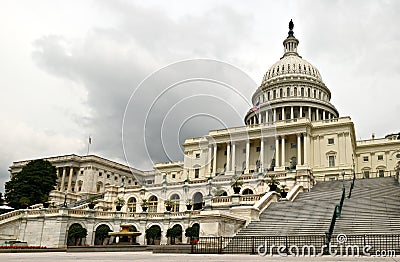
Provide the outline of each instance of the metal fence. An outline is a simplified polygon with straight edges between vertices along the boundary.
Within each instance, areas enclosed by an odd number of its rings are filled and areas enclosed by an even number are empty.
[[[400,254],[400,235],[348,235],[332,236],[330,244],[330,248],[326,246],[327,240],[325,235],[307,235],[305,236],[247,236],[225,237],[200,237],[197,243],[192,246],[192,253],[203,254],[207,253],[218,254],[235,254],[239,253],[250,254],[256,254],[263,253],[267,255],[282,253],[290,255],[318,255],[335,253],[344,255],[348,253],[350,255],[365,255],[369,254],[374,255],[382,251],[393,254]]]

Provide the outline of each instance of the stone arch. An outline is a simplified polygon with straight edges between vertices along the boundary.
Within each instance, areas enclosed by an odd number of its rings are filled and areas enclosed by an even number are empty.
[[[203,208],[203,194],[199,191],[195,193],[194,193],[192,198],[193,202],[193,210],[199,210]]]
[[[161,240],[162,231],[162,227],[160,224],[156,223],[151,223],[147,228],[145,231],[145,237],[148,245],[159,245]]]
[[[106,223],[102,222],[97,225],[95,230],[94,231],[94,245],[105,245],[109,240],[108,232],[113,232],[112,227]]]
[[[73,246],[85,244],[87,235],[87,228],[83,226],[82,225],[81,223],[77,222],[73,223],[72,223],[68,226],[67,233],[67,246]]]
[[[167,236],[168,234],[168,230],[176,230],[178,231],[174,233],[178,233],[178,235],[168,236],[168,240],[169,244],[178,244],[182,243],[182,236],[184,232],[184,227],[179,223],[175,223],[174,225],[170,227],[167,231]],[[180,235],[179,233],[180,230]],[[170,234],[172,233],[171,231]]]
[[[254,191],[253,190],[249,188],[245,188],[244,190],[243,188],[242,195],[250,195],[254,194]]]

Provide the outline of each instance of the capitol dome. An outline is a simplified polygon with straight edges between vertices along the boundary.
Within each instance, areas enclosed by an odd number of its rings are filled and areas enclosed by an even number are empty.
[[[317,68],[300,56],[297,51],[299,40],[295,38],[293,30],[294,24],[290,20],[288,36],[283,42],[284,52],[283,56],[266,71],[260,86],[253,95],[252,100],[253,106],[246,115],[244,120],[247,125],[266,123],[272,123],[277,121],[301,118],[307,118],[311,121],[316,121],[330,119],[339,117],[339,114],[335,107],[330,103],[331,93],[324,83],[320,73]]]

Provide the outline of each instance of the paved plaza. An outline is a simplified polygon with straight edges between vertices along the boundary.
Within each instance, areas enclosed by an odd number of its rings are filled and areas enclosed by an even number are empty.
[[[94,262],[107,261],[172,261],[196,262],[211,261],[217,261],[221,262],[228,261],[232,262],[237,261],[320,261],[372,261],[400,261],[399,257],[389,258],[363,257],[333,257],[329,256],[319,257],[281,257],[277,256],[269,257],[270,256],[263,257],[252,255],[225,255],[203,254],[199,255],[183,254],[153,254],[149,252],[131,253],[133,252],[101,252],[79,253],[64,253],[66,252],[46,253],[6,253],[0,254],[0,261],[9,262],[13,261],[30,262],[38,261],[43,262],[51,262],[55,261],[59,262],[66,261]]]

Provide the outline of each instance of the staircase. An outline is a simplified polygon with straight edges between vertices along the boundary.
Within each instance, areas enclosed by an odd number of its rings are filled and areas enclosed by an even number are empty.
[[[354,188],[350,199],[346,199],[342,211],[341,218],[336,221],[336,225],[334,230],[334,234],[338,234],[342,233],[347,235],[358,234],[400,234],[400,187],[397,181],[392,177],[386,177],[382,178],[376,178],[356,180]]]
[[[252,221],[249,225],[238,232],[237,236],[269,236],[278,235],[282,236],[309,235],[324,235],[329,226],[333,211],[335,206],[340,200],[342,192],[342,181],[329,181],[317,183],[309,192],[301,192],[294,201],[282,201],[271,204],[260,216],[260,221]],[[350,186],[351,181],[346,181],[346,188]]]

